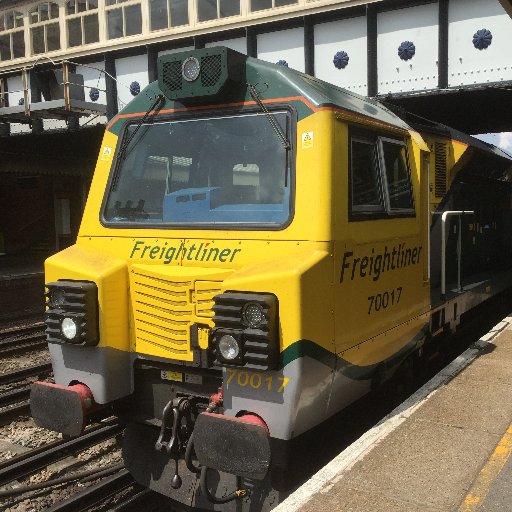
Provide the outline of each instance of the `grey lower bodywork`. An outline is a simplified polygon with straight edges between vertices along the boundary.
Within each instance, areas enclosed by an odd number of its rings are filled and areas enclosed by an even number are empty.
[[[52,361],[55,382],[60,385],[67,386],[73,383],[79,382],[88,386],[91,390],[96,403],[103,404],[128,396],[133,392],[133,369],[131,353],[114,349],[109,347],[91,347],[77,346],[49,343],[49,349]]]

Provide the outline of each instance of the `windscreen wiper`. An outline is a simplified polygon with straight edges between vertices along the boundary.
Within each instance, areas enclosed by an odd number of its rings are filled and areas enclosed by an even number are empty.
[[[282,144],[286,150],[291,150],[291,145],[281,127],[273,115],[266,107],[261,100],[257,91],[255,87],[251,84],[247,84],[250,92],[251,96],[265,114],[275,132],[278,136]]]
[[[130,143],[133,139],[142,125],[147,119],[151,113],[157,113],[161,108],[165,102],[165,96],[160,94],[157,97],[153,103],[144,115],[139,121],[135,127],[133,131],[123,143],[119,151],[117,158],[117,165],[113,176],[111,190],[114,191],[117,189],[118,182],[121,165],[120,166],[121,161],[125,158],[127,149]]]
[[[121,147],[118,156],[119,160],[120,159],[124,158],[126,150],[130,143],[133,139],[142,125],[152,113],[157,113],[163,105],[165,100],[165,96],[160,94],[144,115],[139,121],[130,135],[125,141]]]

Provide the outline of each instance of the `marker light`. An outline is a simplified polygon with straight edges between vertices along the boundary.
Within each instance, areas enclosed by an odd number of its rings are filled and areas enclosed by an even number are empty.
[[[76,322],[72,319],[68,317],[65,317],[62,321],[61,326],[61,330],[63,335],[69,340],[71,340],[75,338],[77,334],[77,326]]]
[[[194,57],[189,57],[183,61],[182,68],[182,75],[184,79],[190,82],[194,81],[198,78],[200,71],[200,65],[198,59]]]
[[[264,322],[265,318],[262,306],[260,304],[253,302],[249,302],[243,307],[242,314],[242,319],[245,324],[253,328],[257,328]]]
[[[218,349],[223,359],[232,361],[238,357],[240,353],[240,347],[237,341],[233,336],[229,335],[223,335],[220,339],[218,343]]]
[[[59,288],[56,288],[51,291],[50,298],[51,305],[54,307],[58,307],[62,306],[65,302],[66,297],[65,294],[64,290],[63,290]]]

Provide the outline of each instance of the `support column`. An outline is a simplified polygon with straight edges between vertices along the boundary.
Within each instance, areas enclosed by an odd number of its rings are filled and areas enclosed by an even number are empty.
[[[366,13],[367,19],[367,58],[368,62],[367,67],[367,76],[368,96],[373,97],[377,96],[378,92],[378,77],[377,54],[377,8],[373,5],[368,5]]]

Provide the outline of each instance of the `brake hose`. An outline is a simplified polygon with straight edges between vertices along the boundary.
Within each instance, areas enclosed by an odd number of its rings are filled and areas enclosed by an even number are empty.
[[[242,487],[242,481],[241,477],[237,476],[236,479],[236,485],[237,489],[232,493],[224,497],[219,498],[211,494],[208,488],[207,483],[207,473],[209,468],[205,466],[201,467],[200,485],[201,489],[206,498],[213,504],[224,504],[232,501],[236,499],[240,499],[246,496],[248,493],[247,489]]]

